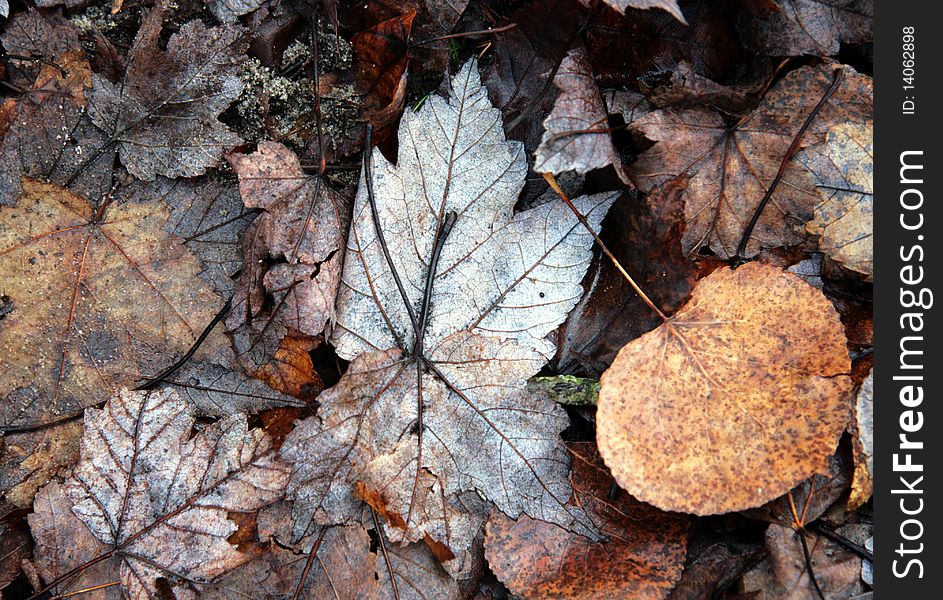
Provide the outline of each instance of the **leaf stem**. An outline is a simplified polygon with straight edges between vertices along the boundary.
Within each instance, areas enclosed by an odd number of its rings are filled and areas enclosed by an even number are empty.
[[[587,220],[576,208],[572,202],[558,184],[555,179],[552,173],[545,173],[544,176],[550,186],[566,204],[584,227],[592,236],[603,252],[612,262],[647,306],[653,311],[666,323],[669,319],[654,303],[627,272],[592,227]]]

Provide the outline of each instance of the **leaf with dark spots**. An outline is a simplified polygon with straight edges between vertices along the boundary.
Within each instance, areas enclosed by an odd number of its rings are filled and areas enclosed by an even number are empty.
[[[360,510],[352,491],[358,483],[382,493],[386,510],[398,513],[407,530],[387,526],[388,535],[418,542],[427,534],[458,557],[470,544],[466,525],[457,526],[464,509],[455,509],[463,494],[476,492],[515,518],[523,512],[592,535],[595,530],[580,509],[569,504],[568,460],[558,434],[569,422],[561,408],[526,391],[526,380],[540,370],[554,350],[545,337],[560,323],[581,294],[580,281],[589,262],[591,238],[566,206],[550,200],[530,210],[513,212],[527,166],[522,146],[505,140],[500,112],[489,103],[472,59],[452,78],[447,98],[431,95],[417,112],[406,112],[401,123],[398,162],[392,166],[375,149],[356,200],[332,340],[340,357],[353,360],[340,382],[321,396],[317,416],[301,422],[281,449],[293,466],[291,489],[297,538],[317,525],[350,521]],[[607,193],[573,200],[596,228],[617,194]]]
[[[684,227],[682,194],[687,183],[683,177],[652,190],[650,194],[617,203],[603,227],[603,240],[646,293],[662,310],[670,314],[686,302],[698,277],[698,267],[682,254],[681,243]],[[608,258],[599,255],[591,266],[588,282],[588,292],[571,313],[561,331],[556,362],[558,370],[565,372],[583,371],[596,376],[610,364],[621,347],[660,324],[660,319],[631,288]]]
[[[118,153],[125,167],[138,178],[151,181],[159,174],[169,177],[194,177],[217,165],[225,152],[240,143],[240,138],[216,119],[242,92],[243,82],[237,74],[242,55],[248,44],[246,29],[234,26],[207,27],[200,21],[188,22],[172,35],[164,51],[158,45],[166,3],[161,1],[151,11],[142,24],[133,45],[124,79],[118,85],[100,76],[95,76],[93,89],[89,96],[89,113],[93,122],[118,146]]]
[[[573,463],[574,502],[589,513],[607,539],[603,541],[592,541],[555,525],[523,516],[515,521],[497,511],[492,511],[487,527],[485,551],[490,567],[515,595],[526,599],[545,598],[567,599],[614,598],[663,599],[680,578],[685,558],[689,520],[686,516],[662,512],[623,493],[611,496],[613,481],[593,443],[570,444]]]
[[[90,68],[81,51],[66,51],[56,57],[57,64],[45,64],[39,72],[29,92],[17,101],[11,115],[11,122],[0,146],[0,206],[13,204],[23,190],[21,178],[25,176],[42,179],[68,187],[71,191],[86,197],[94,206],[111,187],[114,150],[107,147],[105,137],[90,121],[86,114],[87,100],[92,76]]]
[[[303,336],[318,336],[334,316],[334,302],[340,280],[349,213],[349,201],[346,195],[328,188],[323,179],[304,173],[296,155],[285,146],[274,142],[262,142],[257,152],[247,155],[233,154],[229,159],[240,179],[240,190],[246,207],[264,211],[243,235],[244,266],[236,284],[236,292],[226,324],[241,364],[252,374],[260,373],[267,381],[283,372],[279,364],[295,364],[296,359],[276,359],[283,338],[290,332]],[[285,351],[292,355],[292,349],[286,346]]]
[[[155,198],[146,202],[114,201],[99,208],[56,185],[24,180],[24,192],[15,206],[0,208],[0,292],[13,300],[14,310],[0,322],[0,342],[6,350],[0,408],[4,426],[28,426],[51,421],[104,401],[119,387],[156,373],[184,355],[224,302],[199,275],[204,268],[180,239],[163,230],[171,211]],[[210,347],[197,354],[198,359],[213,353]]]
[[[705,515],[753,508],[784,494],[800,482],[825,468],[848,422],[851,381],[845,334],[835,310],[822,293],[795,276],[753,261],[737,269],[721,268],[699,281],[687,305],[656,329],[625,345],[602,378],[596,429],[600,451],[619,485],[638,498],[664,509]]]

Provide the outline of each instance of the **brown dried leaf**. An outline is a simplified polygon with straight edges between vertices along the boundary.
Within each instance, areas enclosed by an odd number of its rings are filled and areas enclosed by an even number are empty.
[[[70,51],[81,51],[82,46],[79,37],[79,31],[62,17],[46,16],[37,10],[32,9],[17,13],[4,24],[3,32],[0,37],[4,50],[9,54],[40,59],[40,61],[9,59],[11,81],[16,85],[27,87],[31,85],[43,65],[42,61],[56,61],[61,54]]]
[[[319,335],[334,316],[334,304],[342,270],[344,246],[349,219],[349,201],[344,195],[327,188],[321,178],[305,174],[298,159],[291,150],[279,143],[263,141],[257,152],[247,155],[231,155],[229,159],[240,179],[240,189],[246,206],[264,211],[243,237],[244,267],[236,283],[236,294],[226,324],[240,361],[250,373],[267,372],[272,375],[281,369],[277,364],[270,365],[285,335],[290,331],[309,336]]]
[[[104,546],[104,552],[81,546],[72,563],[107,569],[98,585],[118,579],[124,596],[153,598],[164,581],[178,597],[192,595],[192,585],[211,582],[249,559],[228,540],[238,529],[229,512],[253,512],[281,497],[289,474],[287,467],[278,461],[266,435],[258,430],[249,430],[244,414],[226,418],[193,434],[194,419],[189,406],[172,390],[140,392],[120,391],[101,409],[86,409],[81,461],[64,487],[73,513]],[[62,550],[54,528],[38,511],[33,528],[45,529],[53,539],[45,546],[52,555],[39,559],[53,562]]]
[[[33,502],[34,496],[39,488],[44,485],[63,467],[71,467],[78,459],[82,429],[80,420],[76,420],[36,431],[29,431],[18,433],[6,433],[0,441],[0,489],[6,501],[19,508],[28,508]]]
[[[25,559],[30,555],[31,545],[31,539],[27,532],[15,525],[0,522],[0,590],[2,590],[12,582],[17,577],[21,570],[21,561]]]
[[[41,580],[48,584],[83,564],[87,560],[108,550],[104,544],[96,538],[72,511],[72,503],[66,494],[64,485],[53,480],[36,494],[33,513],[28,516],[31,533],[36,544],[34,551],[35,561]],[[52,595],[62,595],[94,587],[101,583],[107,583],[114,574],[114,565],[107,560],[87,567],[49,590]],[[112,587],[83,593],[81,597],[96,600],[115,599],[121,597],[116,588]]]
[[[699,282],[688,304],[657,329],[626,345],[601,380],[597,436],[601,453],[621,486],[639,499],[665,509],[707,515],[755,507],[781,495],[812,474],[824,471],[848,420],[848,398],[851,390],[850,367],[843,328],[835,310],[820,292],[794,275],[758,263],[751,263],[734,270],[723,267]]]
[[[591,238],[564,204],[550,201],[528,211],[512,212],[527,168],[522,146],[505,140],[499,112],[489,104],[473,59],[452,79],[448,98],[430,96],[418,112],[406,112],[400,126],[399,156],[395,167],[374,150],[372,186],[381,230],[407,300],[403,301],[379,241],[366,185],[359,186],[332,339],[341,358],[354,360],[339,384],[321,396],[318,416],[302,422],[286,441],[281,451],[293,464],[292,489],[297,538],[316,524],[348,521],[360,510],[351,493],[358,481],[382,493],[387,511],[398,513],[408,530],[387,527],[389,536],[415,541],[428,535],[459,557],[471,541],[476,518],[462,506],[462,493],[476,491],[516,518],[522,512],[589,533],[593,529],[582,512],[568,504],[567,457],[558,436],[569,420],[560,407],[526,392],[526,380],[545,364],[554,347],[544,338],[561,322],[582,292],[579,282],[589,262]],[[617,194],[576,198],[575,204],[596,228]],[[450,218],[455,213],[453,228],[437,247],[436,229]]]
[[[554,83],[561,91],[554,104],[553,109],[543,122],[545,130],[541,143],[536,152],[534,170],[539,173],[559,174],[565,171],[574,171],[581,175],[593,170],[611,165],[620,176],[624,176],[621,160],[614,147],[608,130],[607,111],[592,75],[585,50],[581,47],[571,51],[563,61],[554,79]]]
[[[744,577],[743,588],[746,593],[754,593],[755,600],[820,600],[820,596],[814,588],[807,569],[798,533],[793,529],[774,524],[766,531],[766,543],[770,556]],[[862,559],[827,538],[807,532],[807,541],[816,580],[827,598],[839,600],[853,598],[866,591],[860,577]]]
[[[12,120],[0,147],[0,206],[13,204],[22,192],[22,177],[26,176],[60,184],[96,203],[111,187],[114,150],[106,147],[106,141],[101,131],[93,125],[86,115],[86,97],[92,81],[92,73],[82,51],[67,51],[57,56],[57,66],[46,64],[39,72],[29,92],[18,101],[12,115]]]
[[[837,124],[828,130],[826,142],[804,150],[795,158],[811,172],[822,197],[814,209],[814,218],[806,224],[806,229],[811,233],[819,236],[819,248],[834,260],[848,268],[866,275],[870,279],[873,275],[873,121],[869,119],[861,123],[850,122]]]
[[[747,20],[745,29],[748,36],[754,37],[761,48],[767,53],[774,56],[796,56],[806,54],[825,56],[838,54],[840,43],[862,43],[872,41],[873,15],[873,0],[776,0],[779,10],[769,11],[767,15]]]
[[[682,243],[686,254],[706,245],[723,259],[733,257],[747,225],[779,170],[781,163],[799,128],[832,81],[832,65],[804,67],[792,72],[776,84],[750,116],[734,128],[727,125],[719,113],[703,108],[655,111],[635,122],[634,127],[657,144],[640,156],[631,169],[641,189],[647,191],[675,177],[686,174],[690,179],[685,196],[685,215],[688,223]],[[812,177],[796,160],[791,159],[775,192],[759,219],[745,250],[746,257],[755,256],[761,249],[800,243],[805,239],[804,225],[821,198]],[[806,146],[823,139],[826,130],[835,123],[860,119],[871,112],[872,83],[870,78],[856,73],[847,66],[843,82],[818,115],[802,140]]]
[[[485,544],[485,553],[492,570],[514,594],[523,598],[588,599],[618,598],[663,599],[680,577],[684,565],[689,519],[682,515],[664,513],[623,493],[614,499],[610,498],[612,478],[593,444],[572,444],[574,501],[585,509],[608,540],[593,541],[552,524],[532,519],[525,515],[514,521],[498,511],[492,511],[488,523]]]
[[[0,410],[3,425],[34,425],[105,401],[118,386],[138,378],[142,373],[155,374],[185,354],[222,305],[222,301],[199,276],[203,268],[181,240],[163,230],[169,212],[159,200],[143,203],[114,201],[96,210],[89,202],[57,186],[24,179],[24,193],[16,206],[0,208],[0,293],[10,298],[11,309],[0,323],[0,343],[5,349]],[[197,354],[198,360],[211,351],[209,347]]]
[[[158,46],[166,2],[162,1],[154,7],[143,22],[133,45],[124,80],[118,85],[99,75],[94,76],[94,87],[89,96],[89,113],[93,122],[117,143],[119,156],[128,170],[140,179],[151,181],[159,174],[169,177],[194,177],[217,165],[224,153],[241,142],[240,138],[216,119],[242,92],[243,82],[238,73],[248,41],[245,28],[235,26],[221,26],[208,28],[200,21],[187,22],[169,39],[166,52]]]

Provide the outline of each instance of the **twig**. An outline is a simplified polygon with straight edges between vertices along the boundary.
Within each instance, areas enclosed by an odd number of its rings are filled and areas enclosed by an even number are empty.
[[[411,48],[436,42],[441,41],[458,38],[500,33],[508,31],[517,27],[515,22],[505,26],[483,30],[479,30],[439,36],[434,37],[412,43],[408,46]]]
[[[820,523],[815,523],[812,527],[816,533],[823,535],[835,542],[865,559],[873,561],[873,553],[863,546],[856,543],[835,531],[829,529]]]
[[[293,600],[297,600],[301,597],[305,583],[324,537],[327,531],[328,527],[322,527],[315,542],[308,554],[304,568],[300,577],[294,593],[292,597]]]
[[[395,600],[399,600],[400,598],[397,585],[395,579],[395,573],[388,555],[388,553],[384,539],[384,535],[375,510],[371,507],[370,509],[374,523],[376,533],[378,538],[381,551],[388,570],[392,589]]]
[[[833,74],[833,81],[806,119],[796,134],[791,144],[784,155],[777,173],[761,201],[755,210],[749,223],[742,235],[736,251],[737,262],[742,262],[748,242],[759,219],[779,184],[791,159],[798,149],[805,133],[825,104],[838,88],[843,78],[844,70],[838,67]]]

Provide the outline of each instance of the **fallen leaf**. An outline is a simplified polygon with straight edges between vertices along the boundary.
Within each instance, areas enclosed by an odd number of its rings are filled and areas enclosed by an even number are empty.
[[[179,596],[193,594],[193,586],[208,583],[249,559],[227,540],[238,529],[228,513],[254,511],[280,498],[289,474],[287,467],[278,461],[267,437],[259,430],[248,430],[245,415],[230,416],[192,435],[194,420],[186,403],[173,390],[140,392],[123,390],[112,397],[102,410],[86,410],[81,460],[64,487],[73,513],[105,548],[92,552],[89,544],[73,548],[81,554],[72,560],[79,572],[100,564],[105,571],[98,585],[117,580],[128,597],[154,597],[163,580]],[[32,526],[46,532],[47,564],[62,552],[55,527],[38,512]],[[68,531],[75,531],[79,525],[72,523]]]
[[[92,75],[88,62],[81,51],[67,51],[57,56],[55,65],[47,64],[40,70],[28,93],[16,103],[11,122],[0,146],[0,206],[12,205],[23,191],[22,176],[42,179],[68,187],[71,191],[84,196],[97,205],[99,198],[111,188],[114,150],[107,148],[104,136],[91,122],[86,115],[86,96],[92,83]]]
[[[78,458],[82,429],[80,421],[75,420],[35,431],[27,431],[16,433],[5,432],[0,442],[0,492],[5,500],[17,508],[26,508],[32,505],[36,491],[54,477],[61,468],[73,466]]]
[[[851,389],[850,366],[843,329],[837,313],[822,293],[791,274],[757,263],[750,263],[736,270],[721,268],[699,282],[688,304],[661,326],[625,346],[601,381],[597,435],[600,451],[618,483],[632,495],[663,509],[707,515],[751,508],[782,495],[804,479],[824,470],[848,421],[848,400]]]
[[[670,14],[681,23],[688,24],[678,4],[677,0],[604,0],[606,4],[621,13],[625,14],[627,8],[642,10],[654,8],[662,9]],[[582,0],[584,3],[589,4],[588,0]]]
[[[682,177],[655,189],[649,194],[629,202],[620,202],[612,210],[603,230],[602,239],[650,298],[664,311],[671,314],[687,301],[698,277],[698,267],[682,254],[681,241],[684,230],[684,206],[681,198],[687,183]],[[570,314],[561,330],[556,369],[563,372],[583,371],[597,377],[610,365],[618,352],[626,343],[655,328],[662,321],[635,292],[607,257],[598,254],[591,267],[587,293]]]
[[[766,16],[761,16],[748,20],[747,35],[755,38],[759,46],[767,53],[774,56],[797,56],[807,54],[826,56],[838,54],[841,43],[863,43],[872,41],[873,17],[873,0],[775,0],[779,10],[769,11]]]
[[[607,111],[592,75],[585,50],[581,47],[571,51],[563,61],[554,79],[554,83],[561,91],[554,104],[553,109],[543,122],[545,130],[541,143],[536,152],[534,170],[539,173],[559,174],[565,171],[574,171],[581,175],[593,170],[612,165],[619,177],[624,177],[621,160],[614,147],[608,129]]]
[[[63,484],[57,481],[51,481],[36,494],[33,513],[27,517],[35,544],[34,559],[43,583],[51,584],[62,576],[82,566],[84,562],[107,551],[105,544],[98,540],[72,511],[72,503],[67,495]],[[112,577],[113,565],[106,561],[83,568],[67,579],[52,586],[49,591],[53,595],[62,595],[92,588],[101,583],[108,583]],[[103,600],[116,597],[109,588],[86,591],[82,596],[94,600]]]
[[[681,578],[668,597],[671,600],[700,600],[722,597],[722,593],[733,585],[750,565],[755,563],[765,555],[763,548],[757,544],[743,544],[726,540],[710,543],[696,550],[689,544],[688,551],[688,560]]]
[[[852,448],[855,462],[851,496],[848,502],[848,511],[855,510],[869,500],[873,492],[874,464],[874,418],[873,395],[873,370],[869,372],[858,392],[855,407],[855,424]]]
[[[9,298],[11,308],[0,323],[0,343],[5,349],[0,409],[4,426],[36,425],[105,401],[120,385],[137,380],[142,374],[154,374],[184,355],[224,303],[199,276],[203,268],[181,240],[163,230],[169,211],[158,201],[105,203],[97,209],[86,200],[57,186],[24,179],[24,193],[15,206],[0,208],[0,293]],[[196,355],[198,359],[210,352],[209,347]]]
[[[669,80],[656,86],[650,93],[650,101],[659,107],[675,107],[707,106],[726,114],[741,115],[752,109],[754,92],[759,91],[755,85],[725,86],[698,74],[689,62],[683,60],[673,70]]]
[[[567,457],[558,434],[569,422],[561,408],[526,393],[525,382],[545,364],[554,347],[545,338],[565,317],[582,292],[579,282],[590,259],[591,238],[565,206],[553,200],[517,214],[512,211],[527,168],[522,144],[505,141],[500,111],[490,106],[473,59],[452,79],[448,98],[430,96],[417,112],[406,112],[400,124],[399,156],[395,167],[374,150],[372,177],[365,175],[356,200],[332,340],[340,357],[354,360],[339,383],[320,397],[318,416],[301,422],[285,442],[281,453],[293,463],[292,488],[296,538],[315,524],[348,521],[359,508],[350,491],[358,482],[383,493],[387,511],[398,513],[408,530],[387,526],[387,533],[413,541],[428,535],[459,556],[469,533],[450,526],[457,496],[475,490],[513,516],[527,514],[589,533],[593,531],[581,511],[568,505]],[[608,193],[573,201],[596,228],[617,194]],[[374,223],[369,193],[374,193],[380,230],[407,300],[399,293]]]
[[[271,361],[265,364],[254,373],[255,377],[267,383],[271,388],[301,399],[312,400],[322,391],[324,385],[316,372],[309,352],[318,345],[318,341],[310,337],[286,335],[282,340]]]
[[[706,245],[723,259],[733,257],[746,227],[777,174],[788,149],[800,127],[832,82],[832,65],[817,67],[804,67],[790,73],[772,88],[749,117],[735,126],[728,125],[719,113],[709,109],[661,110],[646,115],[634,123],[635,128],[657,144],[641,155],[631,169],[641,189],[646,192],[682,174],[690,178],[684,198],[687,226],[682,242],[685,253],[689,254]],[[789,160],[780,182],[759,219],[744,252],[746,258],[756,255],[761,249],[801,243],[805,238],[805,226],[820,198],[811,174],[795,160]],[[857,74],[850,67],[842,67],[845,71],[842,83],[819,113],[804,138],[805,145],[813,145],[833,124],[870,115],[872,83],[869,77]]]
[[[165,2],[160,2],[148,13],[133,44],[124,80],[116,85],[100,75],[93,76],[94,86],[89,95],[89,114],[93,122],[117,143],[119,156],[130,173],[149,182],[159,174],[168,177],[194,177],[217,165],[225,152],[240,143],[240,138],[216,119],[241,94],[244,84],[238,73],[248,41],[245,28],[235,26],[220,26],[208,28],[200,21],[189,21],[170,37],[165,52],[158,45],[164,16]]]
[[[684,562],[689,520],[686,516],[661,512],[622,493],[615,498],[610,497],[612,478],[592,443],[572,444],[574,503],[584,508],[608,540],[593,541],[555,525],[523,516],[515,520],[493,510],[488,522],[484,551],[490,567],[512,593],[523,598],[586,599],[618,598],[663,599],[680,578]]]
[[[869,119],[861,123],[840,123],[829,129],[825,142],[805,150],[795,158],[811,172],[822,197],[814,209],[814,218],[806,224],[806,229],[811,233],[819,236],[819,249],[847,268],[873,277],[873,122]]]
[[[51,15],[47,16],[36,10],[31,9],[14,15],[5,25],[0,40],[6,53],[22,57],[34,57],[41,61],[31,60],[9,59],[11,80],[15,85],[30,86],[43,66],[42,60],[53,62],[63,53],[71,51],[80,51],[82,47],[77,29],[60,17]]]
[[[240,189],[246,206],[264,210],[255,223],[243,236],[244,268],[237,281],[233,307],[225,321],[239,359],[250,373],[267,373],[269,378],[282,370],[278,364],[271,365],[285,335],[292,331],[299,335],[314,336],[321,334],[334,315],[334,303],[340,281],[344,247],[349,218],[349,200],[343,195],[329,189],[320,177],[305,174],[298,159],[290,149],[276,142],[263,142],[255,153],[247,155],[231,154],[229,159],[240,179]]]
[[[745,592],[755,592],[754,598],[758,600],[820,600],[809,575],[798,533],[793,529],[774,524],[766,531],[766,545],[769,551],[769,557],[745,576],[743,584]],[[816,580],[827,598],[849,599],[866,591],[860,579],[862,560],[837,544],[826,538],[807,532],[807,542]]]

